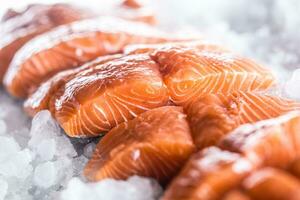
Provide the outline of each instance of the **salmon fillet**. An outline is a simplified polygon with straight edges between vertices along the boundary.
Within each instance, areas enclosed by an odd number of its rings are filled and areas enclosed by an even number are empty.
[[[169,98],[167,89],[163,83],[157,64],[146,55],[132,55],[113,60],[96,66],[97,69],[82,71],[66,83],[63,88],[61,86],[53,96],[49,104],[50,110],[67,134],[72,137],[80,137],[97,136],[103,132],[108,131],[120,123],[131,119],[135,117],[139,114],[148,110],[168,104]]]
[[[201,149],[218,143],[220,139],[242,124],[251,123],[267,119],[271,119],[295,110],[300,110],[300,103],[292,100],[270,95],[261,94],[256,92],[234,92],[230,94],[209,94],[202,97],[197,101],[190,105],[186,112],[191,126],[194,141],[198,149]]]
[[[112,55],[102,56],[96,59],[95,60],[85,64],[82,66],[75,69],[71,69],[60,72],[42,84],[24,103],[24,108],[27,114],[33,117],[34,115],[40,111],[44,110],[48,110],[50,109],[49,104],[50,101],[52,96],[60,89],[58,88],[64,88],[67,82],[72,79],[76,76],[84,71],[86,72],[84,73],[90,72],[94,70],[97,70],[97,66],[98,66],[107,62],[115,59],[120,58],[124,55],[120,54],[114,54]]]
[[[171,98],[176,105],[187,106],[199,97],[212,93],[221,93],[226,94],[235,91],[247,91],[264,90],[269,88],[274,85],[275,78],[269,70],[246,58],[240,57],[228,52],[222,53],[223,52],[202,51],[194,48],[172,47],[167,47],[155,51],[151,56],[160,66],[160,70],[163,75],[165,84],[168,88]]]
[[[216,147],[210,147],[198,152],[189,159],[180,173],[172,182],[168,187],[161,200],[216,200],[222,198],[224,194],[233,188],[239,185],[242,180],[253,170],[251,163],[244,159],[239,154],[221,150]]]
[[[251,125],[250,124],[239,127],[221,140],[219,145],[224,149],[243,154],[247,158],[258,167],[263,166],[268,166],[286,168],[300,155],[300,135],[298,134],[300,129],[300,118],[297,111],[274,119],[259,122],[255,124]]]
[[[4,84],[11,95],[21,98],[27,97],[31,93],[36,90],[39,85],[57,73],[64,70],[77,67],[102,55],[112,54],[120,52],[124,46],[133,43],[153,43],[162,42],[167,40],[161,32],[144,24],[131,22],[115,18],[102,17],[102,18],[84,20],[67,25],[61,26],[54,30],[44,34],[27,43],[16,55],[12,61],[4,80]]]
[[[32,4],[22,11],[18,12],[13,10],[9,10],[4,16],[0,25],[1,26],[0,33],[0,80],[1,84],[4,75],[15,53],[27,42],[34,37],[50,30],[60,25],[69,23],[89,17],[88,11],[66,4],[56,4],[50,5],[36,4]]]
[[[171,106],[167,106],[151,110],[143,113],[130,121],[122,123],[107,133],[99,143],[91,159],[85,167],[84,173],[87,178],[92,181],[98,181],[106,178],[125,179],[133,175],[137,175],[155,178],[164,184],[170,180],[178,171],[194,150],[194,146],[192,140],[189,127],[185,115],[180,107]]]
[[[296,178],[281,170],[270,168],[265,168],[254,173],[243,182],[243,185],[246,191],[252,199],[257,200],[300,200],[300,181]]]

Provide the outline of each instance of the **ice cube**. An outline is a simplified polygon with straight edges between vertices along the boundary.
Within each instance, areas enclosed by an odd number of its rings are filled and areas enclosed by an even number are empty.
[[[41,188],[48,188],[52,186],[56,183],[57,175],[57,169],[54,163],[49,161],[46,162],[41,164],[40,164],[35,168],[34,173],[33,180],[35,185]]]
[[[38,136],[42,138],[50,138],[54,136],[61,135],[61,131],[58,124],[57,123],[52,117],[50,112],[46,110],[40,112],[35,115],[32,121],[31,132],[30,132],[33,137],[37,135]],[[36,138],[34,139],[39,140],[39,138]]]
[[[23,150],[18,152],[14,154],[12,154],[8,157],[6,157],[4,162],[1,162],[0,167],[0,175],[1,175],[5,177],[15,177],[20,179],[24,179],[28,177],[30,174],[32,170],[32,166],[30,164],[33,158],[32,151],[31,153],[29,149],[25,149]]]
[[[59,182],[61,186],[65,186],[69,181],[72,177],[73,176],[72,159],[68,157],[64,156],[66,157],[60,157],[56,162],[55,160],[54,164],[57,170],[57,182]]]
[[[67,189],[62,192],[61,197],[62,200],[69,200],[67,199],[78,200],[84,199],[87,200],[113,200],[117,199],[128,200],[153,200],[157,199],[162,193],[162,189],[157,182],[152,179],[145,178],[134,176],[125,181],[120,180],[106,179],[96,183],[83,183],[80,179],[76,178],[71,179],[68,185]]]
[[[8,184],[5,180],[0,177],[0,200],[4,200],[7,193],[8,188]]]
[[[20,147],[16,141],[11,137],[0,136],[0,163],[4,162],[19,151],[20,151]]]
[[[0,118],[0,135],[2,135],[6,133],[7,129],[6,123],[2,120]]]
[[[77,153],[69,139],[64,135],[61,136],[56,138],[57,148],[56,155],[60,157],[68,156],[69,157],[73,157],[77,156]]]
[[[42,140],[38,145],[36,149],[36,152],[38,156],[39,156],[42,161],[48,161],[52,160],[56,152],[56,144],[55,139],[48,139],[46,140]]]

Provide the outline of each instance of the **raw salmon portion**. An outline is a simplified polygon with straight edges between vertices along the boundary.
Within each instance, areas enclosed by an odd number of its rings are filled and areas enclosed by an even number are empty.
[[[120,54],[112,54],[114,55],[109,55],[100,57],[80,67],[75,69],[71,69],[60,72],[45,82],[26,100],[24,104],[24,108],[28,115],[33,116],[38,112],[42,110],[49,110],[49,103],[52,96],[56,93],[59,88],[64,88],[66,83],[79,73],[82,73],[82,71],[85,71],[85,73],[89,72],[89,73],[93,71],[93,70],[97,70],[97,66],[98,66],[104,63],[115,59],[120,58],[124,55]]]
[[[132,55],[113,60],[96,66],[96,70],[92,70],[88,69],[79,73],[60,88],[53,96],[50,103],[50,110],[67,134],[72,137],[80,137],[97,136],[102,132],[108,131],[120,123],[126,121],[135,117],[139,114],[148,110],[166,105],[169,101],[168,91],[163,82],[156,63],[150,59],[148,55]]]
[[[180,173],[172,182],[163,196],[162,200],[217,200],[223,197],[224,194],[234,188],[237,187],[247,174],[253,170],[252,164],[238,154],[225,151],[223,151],[215,147],[210,147],[200,151],[190,158]]]
[[[155,178],[162,183],[169,181],[178,171],[194,150],[194,146],[192,140],[189,127],[181,107],[169,106],[158,108],[145,112],[134,119],[130,121],[122,123],[106,134],[97,146],[95,151],[91,159],[85,167],[84,173],[87,178],[92,181],[96,181],[107,178],[122,179],[126,179],[133,175],[137,175]]]
[[[24,11],[18,12],[13,10],[9,10],[4,16],[0,25],[0,80],[1,84],[4,75],[15,53],[27,42],[31,39],[36,36],[52,29],[60,25],[69,23],[88,17],[89,15],[87,11],[65,4],[44,5],[42,4],[34,4],[28,6]]]
[[[266,168],[256,172],[246,179],[243,184],[249,195],[255,200],[300,200],[300,182],[294,177],[280,170],[270,168]]]
[[[161,32],[144,24],[131,22],[119,19],[103,17],[101,18],[85,20],[62,26],[54,30],[40,36],[27,43],[16,55],[13,60],[5,77],[4,83],[11,94],[16,97],[26,97],[31,93],[36,90],[40,84],[62,70],[78,67],[86,62],[94,59],[102,55],[112,54],[120,52],[124,46],[133,43],[155,43],[167,40]]]
[[[255,124],[251,125],[250,124],[242,126],[238,128],[228,135],[220,142],[220,146],[225,149],[243,154],[248,159],[258,167],[263,166],[268,166],[284,168],[288,167],[293,161],[300,156],[300,136],[299,132],[300,128],[300,116],[298,112],[285,115],[278,118],[259,122]]]
[[[234,92],[230,94],[209,94],[202,97],[190,106],[187,110],[188,119],[190,123],[195,144],[196,144],[197,148],[201,149],[205,147],[217,144],[221,138],[239,126],[246,123],[252,123],[263,120],[278,117],[281,115],[294,110],[300,110],[300,103],[295,101],[274,96],[262,94],[255,92]]]
[[[251,60],[228,53],[205,51],[198,50],[194,48],[172,47],[168,47],[157,50],[151,54],[152,58],[160,65],[160,70],[164,77],[164,81],[168,88],[171,97],[175,104],[185,106],[194,101],[199,97],[211,93],[230,93],[234,91],[243,91],[264,90],[270,88],[274,83],[274,77],[270,71],[257,64]]]

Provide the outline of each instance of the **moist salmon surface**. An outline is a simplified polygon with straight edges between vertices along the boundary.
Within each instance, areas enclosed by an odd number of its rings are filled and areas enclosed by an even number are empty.
[[[14,15],[10,15],[7,13],[2,20],[0,24],[1,27],[0,32],[0,80],[1,84],[5,73],[16,52],[24,45],[30,40],[36,36],[48,31],[60,25],[69,23],[83,19],[89,17],[88,11],[66,4],[60,4],[48,5],[38,4],[30,5],[21,12],[13,11],[9,11],[14,13]]]
[[[152,58],[160,65],[160,70],[163,75],[165,84],[167,85],[172,101],[178,105],[187,106],[198,98],[206,94],[213,93],[230,93],[236,91],[245,91],[264,90],[272,87],[275,83],[275,78],[269,70],[254,62],[246,58],[238,56],[232,53],[225,52],[205,51],[193,48],[175,47],[165,47],[157,50],[151,54]]]
[[[50,105],[50,109],[55,117],[64,129],[68,135],[76,137],[85,136],[97,136],[104,131],[108,131],[119,123],[126,121],[135,117],[139,114],[148,110],[168,104],[169,98],[167,89],[163,83],[157,64],[146,55],[133,55],[124,57],[98,65],[96,70],[87,69],[71,79],[66,85],[58,90],[52,98]]]
[[[194,145],[192,140],[190,130],[186,118],[181,107],[169,106],[154,109],[146,112],[140,115],[136,118],[130,121],[122,123],[107,133],[97,146],[93,156],[86,167],[84,173],[89,180],[95,181],[107,178],[125,179],[134,174],[155,178],[162,183],[165,183],[178,172],[182,165],[194,150]]]
[[[237,199],[251,199],[255,200],[270,199],[282,200],[299,198],[299,191],[300,181],[297,175],[297,164],[299,156],[299,145],[300,139],[299,135],[300,121],[300,112],[293,112],[277,118],[241,126],[223,138],[217,145],[219,147],[210,147],[202,150],[193,155],[185,165],[178,176],[174,179],[167,189],[162,199],[183,200],[190,200],[226,199],[226,195],[232,195],[232,192],[241,191]]]
[[[300,103],[296,101],[272,95],[268,95],[256,92],[235,92],[228,94],[209,94],[201,98],[194,103],[190,105],[186,112],[189,120],[196,146],[200,149],[204,148],[208,146],[215,145],[226,135],[236,128],[243,124],[250,123],[254,123],[258,121],[274,118],[292,111],[300,110]]]
[[[15,97],[24,98],[36,90],[39,85],[57,73],[64,70],[77,67],[100,56],[110,54],[119,53],[125,45],[133,43],[153,43],[162,42],[166,40],[163,33],[151,27],[141,23],[132,22],[116,18],[108,17],[99,17],[101,18],[83,20],[59,27],[36,38],[27,43],[15,56],[11,63],[4,80],[4,83],[9,93]]]

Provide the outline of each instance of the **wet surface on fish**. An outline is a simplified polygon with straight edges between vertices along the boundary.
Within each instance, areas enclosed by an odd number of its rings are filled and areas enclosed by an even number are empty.
[[[297,165],[300,155],[299,146],[300,138],[299,134],[300,126],[300,112],[294,112],[283,116],[273,119],[242,126],[238,128],[221,140],[219,144],[219,149],[215,147],[210,147],[200,151],[190,158],[180,173],[173,181],[167,189],[162,199],[166,200],[170,199],[175,200],[206,200],[213,199],[213,200],[224,199],[231,192],[239,188],[243,191],[242,199],[251,199],[255,200],[270,199],[280,200],[287,199],[299,199],[299,188],[300,180],[296,174],[298,169]]]
[[[208,51],[203,51],[192,48],[185,48],[171,47],[156,50],[151,56],[160,66],[160,70],[164,77],[164,81],[168,88],[172,99],[175,104],[185,106],[194,101],[199,97],[211,93],[221,93],[226,94],[235,91],[245,91],[264,90],[269,88],[274,85],[275,78],[269,70],[246,58],[237,56],[231,53],[227,53]]]
[[[265,168],[254,173],[243,182],[243,186],[251,198],[255,200],[300,200],[300,180],[281,170],[276,169],[272,168]]]
[[[95,70],[93,69],[97,70],[97,66],[109,61],[119,58],[120,58],[124,55],[121,54],[112,54],[114,55],[102,56],[100,57],[91,62],[84,65],[78,68],[63,71],[57,74],[42,84],[24,103],[24,108],[28,115],[33,116],[38,112],[46,109],[48,110],[50,109],[49,104],[51,98],[59,89],[60,88],[64,88],[67,82],[83,71],[89,72],[87,71],[90,71],[86,69]]]
[[[32,4],[22,11],[18,12],[13,10],[9,10],[4,16],[0,25],[0,61],[1,59],[0,68],[0,82],[2,82],[3,77],[15,53],[27,42],[31,39],[38,35],[50,30],[60,25],[69,23],[85,18],[89,17],[88,11],[66,4],[42,5],[44,4]]]
[[[42,35],[29,42],[17,53],[12,62],[5,77],[4,82],[8,90],[13,96],[20,97],[26,97],[31,93],[36,90],[39,85],[46,80],[57,73],[64,70],[78,67],[86,62],[94,59],[102,55],[112,54],[120,52],[125,45],[133,43],[155,43],[167,40],[161,32],[144,24],[131,22],[119,19],[106,17],[101,18],[85,20],[60,27],[52,31]]]
[[[107,178],[126,179],[132,175],[137,175],[155,178],[164,184],[175,175],[194,150],[194,146],[192,140],[189,127],[185,115],[180,107],[171,106],[167,106],[148,111],[140,115],[136,118],[130,121],[122,123],[107,133],[97,146],[93,156],[86,166],[84,173],[87,178],[92,181],[97,181]]]
[[[262,94],[255,92],[234,92],[230,94],[209,94],[204,96],[189,106],[186,112],[189,120],[192,131],[195,144],[200,149],[213,145],[216,145],[220,139],[242,124],[251,123],[267,119],[271,119],[295,110],[300,110],[300,103],[292,100],[270,95]]]
[[[169,101],[167,89],[164,85],[156,63],[151,60],[149,56],[143,55],[132,55],[113,60],[96,66],[95,69],[82,71],[66,83],[64,87],[60,87],[54,95],[50,102],[50,110],[68,135],[74,137],[80,137],[97,136],[101,133],[109,130],[118,124],[133,118],[139,114],[148,110],[166,105]]]
[[[215,147],[211,147],[197,153],[189,159],[180,173],[173,181],[167,189],[162,199],[163,200],[215,200],[220,198],[231,189],[239,185],[243,179],[252,169],[251,163],[241,157],[239,154],[223,151]]]

